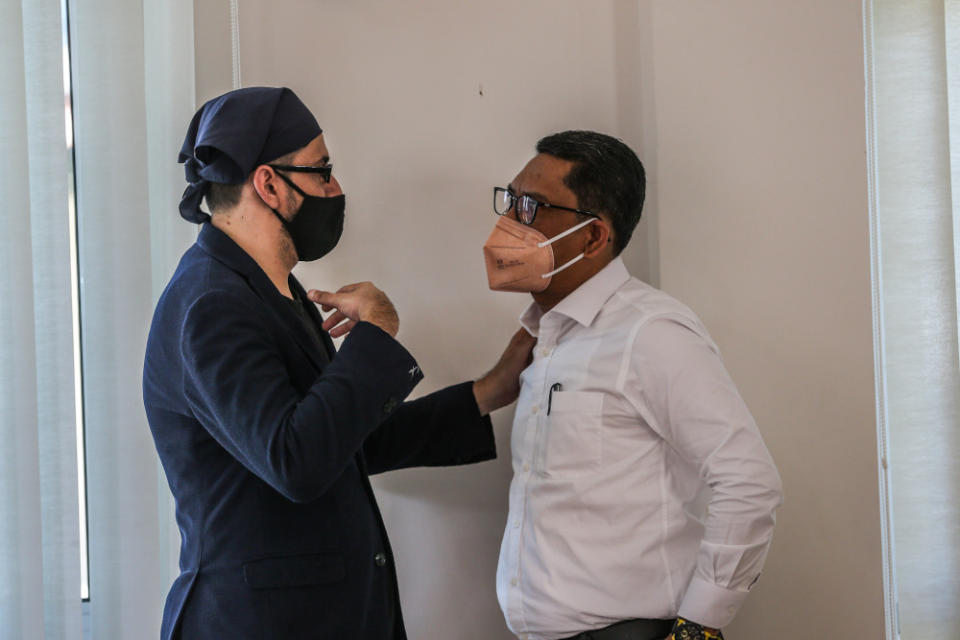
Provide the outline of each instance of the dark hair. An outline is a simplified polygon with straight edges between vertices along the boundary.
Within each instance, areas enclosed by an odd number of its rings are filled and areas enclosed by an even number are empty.
[[[539,140],[536,146],[536,151],[575,163],[563,181],[577,197],[579,208],[595,212],[603,212],[611,218],[614,232],[614,256],[619,255],[627,245],[634,229],[640,219],[645,196],[645,173],[642,164],[634,152],[620,140],[604,134],[590,131],[567,131],[547,136]]]
[[[208,187],[205,197],[206,204],[211,214],[215,214],[225,211],[237,205],[240,201],[243,187],[243,183],[235,184],[228,184],[211,182]],[[299,149],[272,160],[264,164],[291,164],[293,157],[300,151]]]
[[[214,214],[227,210],[235,206],[239,203],[241,196],[243,184],[234,184],[210,183],[207,190],[205,197],[206,204],[210,212]]]

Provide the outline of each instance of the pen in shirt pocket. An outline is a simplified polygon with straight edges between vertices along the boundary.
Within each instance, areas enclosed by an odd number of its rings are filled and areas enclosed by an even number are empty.
[[[550,387],[548,398],[548,406],[547,415],[549,416],[551,412],[552,406],[552,396],[555,391],[561,391],[562,387],[561,383],[557,382]]]

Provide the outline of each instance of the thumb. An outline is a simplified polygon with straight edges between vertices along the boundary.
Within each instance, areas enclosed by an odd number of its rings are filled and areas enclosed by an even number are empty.
[[[311,290],[306,293],[309,299],[316,304],[320,304],[325,312],[330,310],[330,309],[338,306],[340,296],[336,294],[325,291],[317,290]]]
[[[316,303],[320,303],[320,298],[325,295],[330,293],[322,290],[313,289],[307,290],[307,297],[312,301]]]

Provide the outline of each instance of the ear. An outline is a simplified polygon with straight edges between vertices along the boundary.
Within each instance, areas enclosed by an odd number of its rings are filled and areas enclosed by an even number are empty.
[[[603,255],[608,251],[612,251],[612,237],[613,239],[611,224],[605,217],[601,217],[588,226],[587,225],[586,244],[583,250],[585,258],[590,259],[599,257]]]
[[[265,165],[260,165],[254,171],[251,177],[253,188],[263,202],[269,207],[276,210],[280,208],[281,201],[278,189],[278,178],[272,169]]]

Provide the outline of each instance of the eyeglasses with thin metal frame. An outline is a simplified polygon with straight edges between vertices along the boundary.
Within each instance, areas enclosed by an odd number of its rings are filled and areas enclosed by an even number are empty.
[[[507,188],[494,187],[494,210],[497,215],[505,215],[515,207],[518,221],[526,225],[532,224],[540,207],[569,211],[600,219],[598,215],[588,211],[541,202],[528,195],[517,196]]]
[[[294,172],[319,174],[325,183],[329,183],[331,178],[333,165],[329,164],[321,166],[297,165],[286,165],[268,164],[268,166],[278,171]]]

